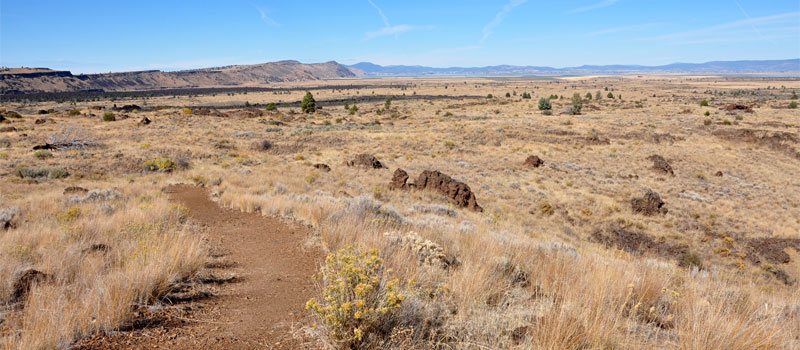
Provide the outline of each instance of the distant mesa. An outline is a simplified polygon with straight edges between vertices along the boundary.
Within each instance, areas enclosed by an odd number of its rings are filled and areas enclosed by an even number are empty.
[[[74,75],[68,71],[58,71],[45,68],[8,68],[0,69],[0,94],[12,94],[91,91],[133,91],[190,88],[204,88],[265,85],[278,82],[294,82],[357,77],[350,69],[333,61],[313,64],[304,64],[297,61],[281,61],[277,62],[249,65],[237,65],[222,67],[166,72],[155,70],[112,73]]]

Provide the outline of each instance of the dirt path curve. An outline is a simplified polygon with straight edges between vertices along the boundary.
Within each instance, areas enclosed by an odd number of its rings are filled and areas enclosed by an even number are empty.
[[[187,207],[192,220],[205,227],[211,245],[219,247],[211,253],[221,253],[224,263],[209,266],[216,275],[234,274],[238,277],[231,283],[216,281],[218,285],[213,297],[189,303],[186,317],[178,315],[179,326],[144,327],[133,332],[111,336],[89,348],[114,348],[223,349],[290,349],[305,348],[303,341],[290,335],[307,315],[303,305],[313,294],[312,276],[322,259],[322,252],[303,249],[303,243],[309,232],[303,225],[288,224],[278,219],[221,208],[210,200],[205,190],[196,186],[179,185],[169,187],[168,192],[171,200]]]

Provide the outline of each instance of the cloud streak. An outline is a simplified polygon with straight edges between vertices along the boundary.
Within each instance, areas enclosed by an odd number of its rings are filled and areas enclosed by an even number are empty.
[[[659,22],[654,22],[652,23],[648,23],[636,25],[608,28],[603,30],[587,33],[586,36],[597,36],[617,33],[645,29],[650,28],[663,24]]]
[[[259,12],[261,20],[265,23],[271,26],[280,26],[280,24],[268,16],[264,10],[258,7],[255,9]]]
[[[415,26],[403,24],[401,25],[391,26],[382,28],[378,31],[366,33],[366,38],[367,40],[382,36],[393,35],[397,35],[408,32],[418,30],[428,30],[433,29],[433,26]]]
[[[661,40],[666,41],[688,39],[695,41],[717,39],[721,41],[726,41],[731,37],[740,33],[730,31],[733,29],[739,29],[743,27],[751,27],[757,24],[765,26],[772,26],[782,24],[796,24],[800,18],[800,11],[746,19],[723,23],[698,29],[667,34],[650,38],[645,38],[641,40]],[[761,28],[769,32],[770,28]],[[761,34],[760,30],[757,34]]]
[[[514,8],[519,6],[527,2],[527,0],[512,0],[504,6],[501,11],[496,14],[492,21],[486,24],[483,29],[483,34],[479,42],[481,44],[489,38],[493,32],[494,28],[500,25],[504,21],[508,14],[510,14]]]
[[[390,27],[390,23],[388,19],[383,12],[373,1],[369,0],[367,0],[370,5],[377,10],[383,22],[385,27]]]
[[[591,5],[579,8],[577,8],[569,12],[570,13],[578,13],[585,12],[597,9],[608,7],[613,5],[620,1],[618,0],[605,0]]]
[[[384,24],[384,27],[376,31],[366,33],[365,35],[366,41],[377,37],[393,35],[397,38],[399,34],[417,30],[429,30],[433,28],[433,26],[416,26],[405,24],[391,26],[388,17],[384,13],[381,8],[376,5],[372,0],[366,0],[372,7],[376,9]]]

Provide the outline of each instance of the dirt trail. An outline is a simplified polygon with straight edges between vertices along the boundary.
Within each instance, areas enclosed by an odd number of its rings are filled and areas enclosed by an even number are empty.
[[[182,307],[173,307],[168,311],[157,312],[153,322],[133,331],[86,339],[81,349],[137,348],[200,349],[246,349],[263,348],[290,349],[305,348],[304,342],[291,335],[307,315],[303,305],[313,294],[312,276],[322,258],[322,252],[303,249],[303,242],[309,233],[302,225],[285,223],[275,218],[223,209],[209,199],[206,190],[193,186],[182,185],[169,187],[170,200],[178,202],[188,208],[192,220],[205,227],[211,245],[217,247],[212,253],[222,255],[221,260],[225,263],[209,265],[215,277],[207,281],[215,290],[213,296],[187,303]],[[218,276],[234,274],[236,278],[232,281]]]

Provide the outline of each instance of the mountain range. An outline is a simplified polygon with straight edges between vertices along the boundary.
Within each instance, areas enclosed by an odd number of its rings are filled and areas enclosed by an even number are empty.
[[[772,73],[800,73],[800,58],[798,59],[775,60],[725,61],[715,61],[703,63],[676,63],[658,66],[628,65],[585,65],[577,67],[558,68],[542,66],[524,66],[502,65],[479,67],[457,67],[441,68],[421,66],[393,65],[384,66],[363,62],[347,66],[359,75],[368,76],[412,76],[435,75],[575,75],[602,74],[673,73],[677,74],[698,73],[723,74]]]

